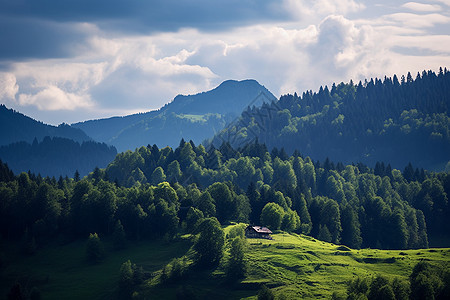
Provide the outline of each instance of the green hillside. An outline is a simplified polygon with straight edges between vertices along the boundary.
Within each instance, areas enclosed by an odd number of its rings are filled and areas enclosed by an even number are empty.
[[[421,261],[426,261],[433,265],[449,269],[450,265],[450,249],[386,250],[368,249],[356,250],[320,241],[308,236],[283,233],[273,234],[273,240],[247,239],[248,245],[245,256],[248,263],[248,272],[244,279],[234,284],[226,283],[224,276],[224,266],[228,260],[226,255],[217,268],[206,270],[191,269],[187,276],[165,283],[160,282],[163,267],[174,258],[185,261],[188,266],[192,261],[191,236],[187,235],[169,243],[162,240],[130,243],[126,249],[114,251],[110,240],[105,240],[106,258],[99,264],[90,264],[85,259],[85,242],[74,242],[64,245],[50,245],[38,250],[35,255],[24,257],[13,244],[1,248],[3,256],[7,255],[9,259],[1,269],[2,282],[0,286],[0,296],[4,297],[13,283],[17,281],[24,286],[36,286],[40,291],[43,299],[109,299],[117,297],[120,265],[128,260],[143,268],[146,279],[143,283],[135,288],[134,298],[139,299],[176,299],[183,291],[192,293],[199,299],[255,299],[262,284],[268,285],[278,299],[329,299],[334,292],[344,295],[349,281],[358,278],[373,278],[380,274],[392,280],[397,278],[407,282],[414,266]],[[228,226],[224,231],[228,232],[232,226]]]
[[[221,264],[217,269],[191,274],[175,283],[161,284],[157,278],[146,282],[139,293],[140,297],[145,298],[151,295],[158,298],[175,299],[177,293],[184,288],[194,292],[199,299],[255,299],[261,286],[266,285],[273,291],[277,299],[324,299],[330,299],[334,291],[343,296],[346,292],[348,282],[358,277],[371,279],[379,275],[386,277],[391,280],[395,278],[408,282],[413,267],[419,262],[424,260],[434,265],[446,268],[450,267],[450,249],[446,248],[439,249],[399,250],[388,250],[368,249],[354,250],[347,247],[320,241],[308,236],[280,232],[272,235],[273,240],[257,239],[247,239],[248,245],[245,256],[248,263],[248,270],[245,278],[237,283],[231,284],[227,283],[224,278],[224,266],[228,258],[222,259]],[[224,230],[229,231],[230,226]]]

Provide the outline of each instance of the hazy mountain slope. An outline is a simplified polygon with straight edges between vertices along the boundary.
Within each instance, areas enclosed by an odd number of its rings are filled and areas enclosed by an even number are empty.
[[[116,149],[103,143],[99,143],[92,141],[88,141],[79,143],[69,139],[56,137],[51,138],[45,137],[40,143],[36,139],[32,144],[25,142],[19,142],[10,144],[6,146],[0,146],[0,159],[8,164],[11,169],[17,174],[28,171],[45,176],[52,176],[59,177],[59,175],[72,177],[77,170],[81,176],[86,175],[97,167],[103,168],[107,166],[115,157],[117,153]]]
[[[219,86],[212,90],[194,95],[179,95],[175,97],[173,101],[162,108],[161,111],[166,113],[169,112],[173,112],[177,114],[195,114],[218,113],[223,114],[241,112],[254,101],[261,92],[265,94],[270,102],[272,100],[276,101],[277,100],[265,87],[260,85],[256,80],[247,80],[239,81],[229,80],[222,82]],[[261,104],[261,102],[255,101],[255,104]]]
[[[328,157],[333,161],[341,161],[345,163],[362,162],[372,166],[378,161],[389,163],[394,167],[402,169],[410,162],[417,166],[432,170],[443,170],[450,160],[450,71],[442,70],[437,74],[431,71],[419,73],[414,80],[410,73],[406,77],[396,78],[373,79],[365,82],[333,85],[331,89],[321,87],[318,92],[306,91],[301,96],[287,95],[281,97],[279,102],[259,108],[249,110],[242,114],[239,120],[229,126],[212,140],[216,146],[227,140],[235,147],[240,147],[257,138],[260,143],[265,143],[269,149],[284,147],[286,151],[291,153],[295,150],[315,160],[323,160]]]
[[[103,119],[97,119],[71,124],[71,127],[78,128],[85,132],[89,132],[88,135],[97,141],[102,142],[110,143],[110,141],[116,137],[122,130],[142,121],[144,119],[149,117],[158,115],[159,111],[150,111],[152,112],[134,114],[132,115],[114,117]]]
[[[149,144],[156,144],[161,147],[169,145],[173,147],[178,145],[181,138],[199,143],[224,128],[225,124],[240,114],[249,105],[260,105],[264,102],[276,101],[275,97],[264,87],[254,80],[234,81],[230,80],[224,82],[216,88],[210,91],[188,96],[179,95],[159,110],[123,117],[116,117],[107,119],[93,120],[80,123],[72,124],[73,127],[81,129],[96,140],[114,145],[120,152]]]
[[[91,140],[81,129],[73,128],[65,124],[62,124],[57,127],[42,123],[11,109],[6,108],[4,105],[0,105],[0,145],[7,145],[11,143],[23,141],[30,143],[32,142],[34,138],[41,140],[46,136],[55,137],[62,137],[74,140],[74,141],[81,142]]]

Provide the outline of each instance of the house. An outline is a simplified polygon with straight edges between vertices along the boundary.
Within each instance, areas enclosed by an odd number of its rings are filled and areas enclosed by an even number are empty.
[[[260,226],[252,226],[250,225],[246,227],[245,232],[247,238],[255,238],[272,239],[271,235],[269,234],[272,234],[272,231],[266,227]]]

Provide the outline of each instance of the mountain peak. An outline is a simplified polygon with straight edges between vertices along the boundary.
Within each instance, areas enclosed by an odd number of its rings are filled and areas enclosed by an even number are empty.
[[[212,136],[223,128],[227,123],[241,114],[243,110],[249,106],[260,106],[264,102],[269,102],[277,100],[273,94],[255,80],[249,79],[241,81],[228,80],[211,90],[193,95],[179,95],[159,110],[120,118],[112,118],[85,122],[71,125],[82,129],[95,139],[112,144],[120,151],[130,150],[143,145],[154,144],[163,147],[169,145],[175,147],[182,138],[199,143]]]
[[[247,85],[245,86],[257,85],[261,86],[256,80],[252,79],[246,79],[244,80],[239,80],[241,81],[235,80],[226,80],[221,83],[218,87],[223,87],[237,85]]]
[[[180,113],[198,114],[213,113],[218,113],[222,114],[231,113],[238,113],[242,111],[249,105],[259,105],[263,103],[261,101],[269,102],[277,100],[275,96],[263,86],[253,79],[240,80],[242,81],[232,80],[227,80],[223,82],[218,86],[212,90],[192,95],[179,95],[175,97],[173,101],[165,106],[164,110],[169,112]],[[259,97],[261,93],[264,93],[266,99],[263,99],[256,104],[255,99]]]

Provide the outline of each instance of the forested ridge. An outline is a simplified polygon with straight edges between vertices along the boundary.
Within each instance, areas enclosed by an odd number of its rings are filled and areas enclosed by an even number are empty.
[[[32,173],[39,174],[43,176],[72,176],[77,170],[82,177],[88,174],[96,167],[105,167],[113,160],[117,153],[116,149],[103,143],[98,143],[94,141],[85,141],[81,143],[65,138],[45,136],[40,142],[35,138],[32,143],[24,142],[17,142],[4,146],[0,146],[0,159],[8,163],[9,167],[16,173],[31,171]]]
[[[441,68],[438,74],[431,71],[423,71],[414,77],[409,73],[399,79],[396,75],[382,79],[377,78],[355,84],[351,81],[347,83],[333,84],[331,88],[321,86],[318,92],[306,91],[300,96],[296,94],[282,96],[279,101],[264,105],[260,108],[249,107],[240,117],[211,140],[216,147],[224,141],[228,142],[234,147],[239,147],[256,139],[270,147],[284,147],[288,153],[298,150],[303,154],[322,161],[328,157],[332,160],[346,163],[361,162],[373,166],[378,161],[383,161],[397,168],[402,168],[409,163],[431,170],[443,170],[450,159],[450,122],[448,110],[450,103],[450,71]]]
[[[26,141],[24,142],[32,143],[35,138],[42,140],[45,136],[54,137],[60,137],[70,139],[80,143],[93,140],[81,130],[70,126],[64,123],[57,126],[48,125],[35,120],[12,109],[8,109],[5,105],[0,104],[0,145],[7,145],[12,143]]]
[[[182,141],[175,151],[168,147],[160,149],[155,145],[119,154],[106,169],[96,169],[86,178],[45,178],[25,173],[14,176],[7,166],[2,163],[0,190],[2,205],[0,209],[1,233],[4,238],[15,239],[25,236],[39,243],[60,234],[69,238],[83,237],[92,232],[104,235],[113,234],[115,224],[120,221],[129,238],[172,236],[188,228],[204,217],[216,217],[223,224],[234,221],[265,225],[272,229],[309,234],[322,240],[345,244],[354,248],[366,247],[403,249],[428,247],[428,238],[437,235],[448,235],[448,224],[444,218],[449,212],[447,196],[450,190],[450,176],[446,173],[436,173],[415,169],[409,164],[402,172],[380,163],[374,170],[362,164],[352,165],[335,164],[327,160],[321,163],[299,155],[287,156],[284,150],[268,152],[265,145],[254,143],[236,151],[225,143],[219,149],[211,148],[207,151],[202,145]]]

